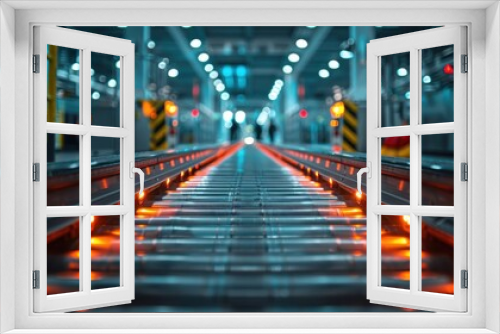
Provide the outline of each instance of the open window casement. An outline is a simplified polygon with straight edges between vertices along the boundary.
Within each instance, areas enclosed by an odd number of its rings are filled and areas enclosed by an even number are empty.
[[[467,107],[467,70],[466,27],[453,26],[434,29],[370,41],[367,50],[367,163],[369,168],[367,177],[367,298],[373,303],[424,310],[466,312],[467,308],[467,291],[464,280],[467,274],[466,201],[467,182],[461,172],[466,171],[467,153],[466,113]],[[429,287],[429,281],[434,278],[424,275],[424,269],[437,263],[430,263],[425,251],[428,236],[424,232],[429,218],[451,221],[451,248],[453,259],[450,269],[450,280],[445,290],[436,291]],[[449,198],[444,203],[431,201],[423,190],[429,180],[423,170],[432,170],[422,158],[422,150],[440,136],[447,136],[450,148],[453,148],[453,158],[449,158],[450,180]],[[408,198],[398,194],[398,184],[392,187],[384,181],[383,158],[382,147],[387,139],[396,137],[409,141],[408,178],[399,184],[399,191],[409,185]],[[442,123],[432,123],[432,117],[423,118],[423,96],[431,81],[447,82],[453,103],[450,121]],[[395,103],[391,96],[397,91],[386,88],[409,83],[409,87],[403,89],[404,98],[399,100],[406,100],[407,116],[399,116],[400,122],[387,122],[387,112],[382,103]],[[391,241],[383,237],[386,230],[385,221],[394,219],[399,215],[406,224],[406,236]],[[445,68],[430,74],[423,64],[423,58],[428,64],[429,54],[437,51],[447,59]],[[385,270],[404,265],[401,257],[407,261],[403,281],[408,281],[406,286],[392,282]],[[399,258],[387,255],[386,250],[390,242],[408,244],[407,250],[399,253]],[[391,71],[398,74],[391,77],[386,74]],[[407,61],[403,69],[401,64],[406,56]],[[410,79],[403,83],[402,76]],[[427,99],[426,106],[433,105]]]
[[[134,181],[132,172],[134,161],[134,45],[130,41],[60,28],[40,26],[34,28],[34,55],[33,59],[34,105],[34,248],[33,288],[35,312],[65,312],[126,303],[130,303],[134,296]],[[48,256],[48,239],[53,233],[54,229],[58,230],[72,226],[72,243],[71,263],[67,264],[72,270],[68,273],[74,281],[62,290],[53,290],[48,279],[57,279],[57,275],[47,275],[54,265]],[[95,217],[100,217],[104,220],[114,219],[112,233],[116,237],[110,245],[115,251],[118,264],[113,265],[116,271],[115,279],[105,286],[95,279],[94,266],[106,266],[106,260],[97,259],[93,246],[94,242],[92,225]],[[117,182],[113,186],[114,201],[105,204],[96,193],[93,181],[94,151],[105,140],[114,141],[117,153],[115,165]],[[77,153],[70,159],[75,162],[61,169],[70,171],[65,180],[59,174],[59,181],[76,180],[72,186],[75,191],[67,196],[58,195],[57,202],[50,196],[48,174],[52,165],[64,163],[68,158],[54,159],[54,151],[64,143],[75,145]],[[99,123],[99,111],[92,100],[98,90],[104,96],[108,87],[119,85],[120,90],[116,97],[119,105],[115,103],[116,115],[114,125]],[[103,73],[103,69],[92,69],[92,57],[112,56],[113,71],[119,71],[119,78],[110,85],[91,79],[94,71]],[[71,106],[58,105],[57,98],[56,76],[68,78],[64,84],[76,86],[75,104]],[[56,64],[64,61],[64,52],[76,52],[78,63],[67,70]],[[73,111],[73,120],[62,119],[55,114],[64,108]],[[108,240],[97,240],[102,244],[107,244]],[[58,248],[63,253],[63,245]]]

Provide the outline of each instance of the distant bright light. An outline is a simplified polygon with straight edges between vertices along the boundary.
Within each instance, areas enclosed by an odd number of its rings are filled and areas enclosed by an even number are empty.
[[[227,111],[224,111],[222,117],[223,115],[223,119],[226,123],[231,121],[233,117],[233,112],[229,110],[225,110]]]
[[[290,65],[284,65],[282,69],[285,74],[291,74],[293,71],[293,67]]]
[[[299,112],[299,117],[304,119],[307,118],[308,114],[307,110],[305,109],[301,109]]]
[[[267,111],[265,111],[265,107],[262,112],[259,115],[256,121],[257,124],[263,126],[266,122],[268,119],[269,115]],[[267,109],[269,109],[268,107]]]
[[[427,75],[423,77],[423,82],[426,83],[430,83],[432,81],[430,76]]]
[[[329,68],[334,69],[338,69],[340,67],[340,63],[336,60],[332,59],[334,60],[330,60],[328,64]]]
[[[225,85],[222,83],[219,84],[215,87],[218,92],[223,92],[225,89]]]
[[[229,100],[230,96],[230,94],[226,92],[223,92],[221,95],[221,99],[225,101]]]
[[[321,78],[328,78],[330,75],[329,71],[325,69],[320,69],[318,73]]]
[[[212,79],[216,79],[219,75],[217,71],[212,71],[209,73],[209,77]]]
[[[273,101],[277,99],[277,95],[272,93],[271,92],[268,96],[269,100]]]
[[[191,26],[182,26],[182,28],[187,29],[191,28]]]
[[[295,63],[299,62],[300,58],[300,56],[296,53],[291,53],[290,55],[289,53],[288,59],[290,62]]]
[[[201,53],[200,55],[199,53],[198,60],[201,62],[207,62],[209,59],[209,55],[206,53]]]
[[[316,26],[307,26],[307,28],[312,29],[316,28]]]
[[[226,121],[224,126],[229,129],[230,128],[232,127],[233,123],[230,121]]]
[[[353,52],[352,52],[348,50],[344,50],[340,51],[340,57],[344,59],[349,59],[353,58],[354,55]]]
[[[255,140],[253,137],[246,137],[245,139],[244,137],[244,142],[246,145],[250,145],[254,144]]]
[[[154,49],[156,45],[156,43],[152,40],[151,40],[147,43],[147,47],[150,49]]]
[[[405,97],[406,99],[410,99],[410,92],[409,91],[405,93]]]
[[[295,44],[298,48],[303,49],[307,48],[308,44],[308,42],[304,39],[298,39]]]
[[[429,167],[432,169],[438,170],[442,169],[442,166],[441,165],[433,164]]]
[[[127,26],[118,26],[118,28],[122,28],[123,29],[127,28]]]
[[[240,124],[244,122],[246,117],[246,113],[244,111],[240,110],[235,113],[235,121]]]
[[[74,63],[73,65],[72,63],[71,69],[74,71],[79,71],[80,65],[79,67],[79,63]]]
[[[167,65],[166,62],[162,61],[159,63],[158,64],[158,68],[163,70],[164,69],[165,69]]]
[[[100,93],[96,91],[97,92],[93,92],[92,95],[92,99],[94,100],[98,100],[100,97]]]
[[[120,60],[119,60],[115,63],[115,67],[119,69],[120,67]]]
[[[114,79],[110,79],[108,82],[108,87],[113,88],[115,88],[117,85],[117,81]]]
[[[174,78],[178,76],[179,75],[179,71],[177,69],[173,68],[168,71],[168,76]]]
[[[279,88],[281,88],[284,84],[283,80],[279,79],[276,80],[274,85]]]
[[[407,69],[405,68],[399,68],[397,71],[397,75],[403,77],[407,75],[408,73]]]
[[[192,41],[191,39],[190,46],[193,48],[197,48],[201,47],[202,43],[200,39],[193,39]]]
[[[91,76],[94,76],[95,72],[94,69],[91,69]]]
[[[211,72],[214,68],[212,64],[206,64],[204,68],[206,72]]]
[[[214,85],[215,86],[216,86],[220,84],[222,84],[222,80],[218,79],[216,79],[216,81],[215,79],[213,83]]]

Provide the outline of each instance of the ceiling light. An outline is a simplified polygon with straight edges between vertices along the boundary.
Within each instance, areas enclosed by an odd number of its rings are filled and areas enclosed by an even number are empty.
[[[216,90],[219,92],[223,92],[225,89],[225,85],[222,83],[221,83],[216,86]]]
[[[227,110],[225,111],[224,111],[222,116],[224,121],[226,122],[230,122],[232,120],[233,116],[233,115],[232,111],[228,110]]]
[[[115,88],[117,85],[117,81],[114,79],[110,79],[108,82],[108,87],[113,88]]]
[[[240,110],[235,113],[235,121],[240,124],[244,122],[246,117],[246,113],[244,111]]]
[[[214,68],[212,64],[206,64],[204,68],[206,72],[211,72]]]
[[[423,82],[426,83],[430,83],[432,81],[430,76],[427,75],[423,77]]]
[[[209,73],[209,77],[212,79],[216,79],[218,76],[219,75],[217,71],[213,71]]]
[[[282,69],[285,74],[291,74],[293,71],[293,69],[291,65],[284,65]]]
[[[73,65],[72,63],[71,69],[74,71],[79,71],[80,65],[79,67],[79,63],[74,63]]]
[[[223,92],[221,95],[221,99],[225,101],[229,100],[230,96],[230,94],[226,92]]]
[[[97,92],[93,92],[92,95],[92,99],[94,100],[98,100],[100,97],[100,93],[96,91]]]
[[[352,51],[347,50],[343,50],[341,51],[340,52],[340,57],[344,59],[349,59],[353,58],[354,55]]]
[[[291,53],[288,57],[288,60],[293,63],[297,63],[300,59],[300,56],[299,55],[295,53]]]
[[[159,63],[158,64],[158,68],[163,70],[164,69],[165,69],[167,65],[166,62],[162,61]]]
[[[199,53],[198,60],[201,62],[207,62],[209,59],[209,55],[206,53],[201,53],[200,55]]]
[[[192,41],[191,39],[190,46],[193,48],[197,48],[201,47],[202,43],[200,39],[193,39]]]
[[[298,48],[303,49],[307,48],[308,44],[308,42],[304,39],[298,39],[295,44]]]
[[[397,71],[397,75],[403,77],[407,75],[408,73],[407,69],[405,68],[399,68]]]
[[[117,62],[116,60],[115,67],[119,69],[120,67],[120,60],[118,60]]]
[[[222,81],[219,79],[217,79],[213,82],[214,86],[216,86],[222,84]]]
[[[329,71],[325,69],[320,69],[318,73],[321,78],[328,78],[330,75]]]
[[[156,45],[156,44],[153,40],[149,40],[151,41],[148,41],[147,46],[149,49],[154,49]]]
[[[284,83],[283,80],[279,79],[276,80],[274,85],[277,87],[281,88],[282,87]]]
[[[168,76],[174,78],[178,76],[179,75],[179,71],[177,69],[173,68],[168,71]]]
[[[334,60],[330,60],[328,64],[329,68],[334,69],[338,69],[340,67],[340,63],[336,60],[332,59]]]

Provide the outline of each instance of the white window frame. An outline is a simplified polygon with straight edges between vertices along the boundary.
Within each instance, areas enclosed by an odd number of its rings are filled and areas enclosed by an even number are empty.
[[[370,41],[367,48],[367,163],[370,169],[367,186],[367,297],[372,303],[407,307],[425,310],[443,310],[463,312],[467,309],[467,290],[461,287],[461,270],[467,270],[467,240],[466,236],[467,220],[467,190],[469,183],[461,180],[460,169],[461,163],[467,163],[467,135],[466,126],[467,104],[467,73],[462,73],[460,67],[462,55],[467,55],[466,27],[457,25],[437,28]],[[454,217],[453,274],[454,294],[448,294],[421,291],[422,238],[421,220],[422,216],[437,217]],[[455,69],[454,73],[453,108],[454,121],[445,123],[422,124],[422,71],[421,54],[423,50],[452,44]],[[427,206],[421,204],[422,188],[422,144],[421,135],[452,134],[454,138],[453,180],[454,186],[454,206]],[[408,52],[410,64],[409,69],[410,93],[410,124],[402,126],[382,126],[381,99],[381,85],[382,57],[395,55]],[[382,216],[400,216],[405,215],[410,218],[409,245],[409,266],[410,276],[408,289],[385,287],[381,284],[382,267],[381,222]],[[381,164],[381,139],[399,136],[410,136],[410,205],[382,205]]]
[[[131,177],[135,159],[135,114],[134,81],[135,75],[134,46],[130,41],[57,27],[38,26],[34,28],[34,52],[40,56],[39,73],[33,74],[34,94],[33,98],[34,118],[34,162],[39,164],[39,181],[33,184],[34,214],[33,218],[34,244],[34,270],[39,270],[39,288],[34,290],[34,310],[38,312],[65,311],[78,310],[127,303],[134,299],[135,281],[135,200],[134,181]],[[79,124],[71,124],[47,122],[47,44],[79,50],[80,61]],[[48,217],[79,217],[79,291],[59,294],[47,295],[47,221]],[[79,137],[80,146],[79,151],[80,172],[79,193],[80,202],[78,206],[47,206],[47,137],[48,133],[57,134],[75,135]],[[120,73],[119,124],[115,127],[93,125],[91,121],[91,58],[93,53],[100,53],[120,57]],[[92,289],[91,268],[91,216],[119,216],[119,269],[119,286],[102,289]],[[120,205],[92,205],[91,182],[91,140],[94,136],[120,139]]]
[[[0,30],[2,45],[0,56],[2,98],[0,102],[0,167],[2,174],[0,181],[0,282],[1,331],[15,329],[15,333],[42,333],[43,328],[59,329],[59,333],[76,333],[78,328],[87,328],[86,333],[125,333],[147,333],[146,328],[166,333],[183,332],[179,329],[191,329],[195,332],[247,332],[250,327],[255,333],[287,332],[302,333],[306,332],[351,333],[492,333],[500,331],[500,246],[500,212],[486,212],[486,205],[497,208],[500,201],[500,153],[498,149],[500,142],[499,94],[500,88],[500,15],[497,1],[476,2],[472,1],[455,2],[441,1],[428,2],[344,1],[321,2],[317,1],[215,2],[135,2],[79,1],[52,2],[43,0],[34,2],[7,1],[0,4]],[[33,206],[27,194],[32,194],[31,172],[32,110],[29,97],[32,93],[30,62],[33,26],[37,24],[78,25],[312,25],[346,26],[357,25],[377,26],[403,25],[409,26],[426,25],[467,25],[469,33],[469,107],[468,131],[471,135],[469,143],[470,180],[468,217],[470,241],[468,245],[470,278],[468,293],[469,307],[467,313],[408,314],[331,313],[247,314],[33,314],[31,277],[32,261],[28,261],[32,242],[32,211],[25,209]],[[51,6],[68,8],[57,10],[42,10]],[[134,8],[150,8],[145,10],[123,9],[124,5]],[[5,173],[12,173],[15,177],[4,178]],[[96,6],[110,8],[104,12]],[[492,172],[486,183],[486,172]],[[16,210],[4,210],[8,206]],[[490,142],[486,143],[486,132]]]

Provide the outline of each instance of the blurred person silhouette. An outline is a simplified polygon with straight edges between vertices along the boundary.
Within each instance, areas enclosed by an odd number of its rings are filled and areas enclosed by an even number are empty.
[[[235,142],[238,140],[239,134],[239,127],[238,123],[234,122],[233,122],[230,128],[230,138],[231,142]]]
[[[269,138],[271,143],[274,143],[276,131],[277,131],[277,127],[273,121],[271,119],[269,126],[268,133],[269,131]]]
[[[262,139],[262,134],[263,130],[261,125],[257,123],[256,123],[254,128],[256,140],[261,141]]]

